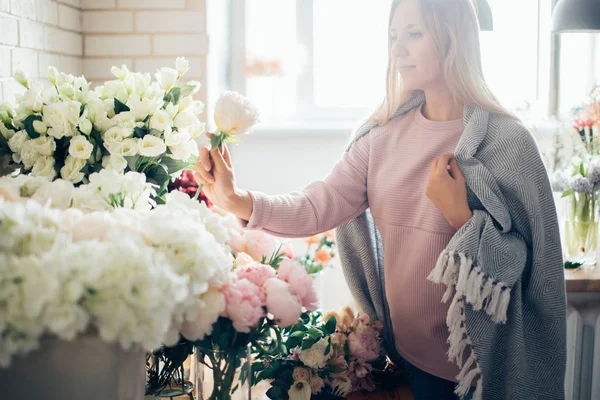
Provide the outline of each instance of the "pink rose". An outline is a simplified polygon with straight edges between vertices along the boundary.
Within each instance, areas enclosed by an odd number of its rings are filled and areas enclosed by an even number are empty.
[[[323,388],[324,388],[325,384],[322,378],[318,376],[316,376],[311,379],[310,378],[310,383],[312,394],[316,394],[320,393]]]
[[[278,240],[275,237],[260,231],[247,231],[244,236],[245,246],[245,252],[249,255],[256,261],[260,261],[264,255],[268,261],[280,244]]]
[[[300,367],[296,367],[293,371],[293,377],[294,381],[309,381],[310,377],[310,372],[308,369]]]
[[[347,338],[350,354],[356,358],[361,358],[366,361],[372,361],[378,358],[380,353],[380,343],[376,333],[374,330],[366,326],[362,326],[356,331],[349,334],[348,339]]]
[[[256,327],[261,318],[265,316],[264,305],[264,295],[258,286],[246,279],[235,279],[233,276],[230,283],[223,288],[221,292],[225,295],[226,305],[226,309],[224,315],[232,320],[234,328],[240,332],[248,333],[250,329]]]
[[[302,310],[302,306],[298,297],[293,293],[289,284],[277,278],[271,278],[266,281],[264,285],[266,293],[266,303],[268,312],[274,315],[275,319],[280,327],[287,327],[292,325],[297,321],[301,314]]]
[[[281,261],[278,273],[278,278],[290,284],[294,293],[300,298],[303,306],[310,311],[315,311],[318,307],[318,298],[314,286],[313,280],[306,272],[303,266],[297,262],[286,258]]]
[[[258,286],[261,288],[268,279],[276,277],[276,272],[271,266],[262,264],[255,262],[244,265],[239,265],[236,267],[235,272],[239,279],[246,279]]]

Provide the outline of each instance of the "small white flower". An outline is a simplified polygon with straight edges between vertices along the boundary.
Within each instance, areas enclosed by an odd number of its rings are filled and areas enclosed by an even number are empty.
[[[54,167],[55,165],[55,161],[53,157],[47,156],[40,156],[36,161],[33,167],[32,171],[33,175],[39,177],[43,177],[49,180],[49,181],[53,180],[56,176],[56,172]]]
[[[43,121],[48,127],[47,134],[56,138],[56,139],[60,139],[65,136],[69,137],[74,135],[76,130],[75,128],[79,121],[79,116],[81,103],[74,101],[68,101],[45,105],[43,112]]]
[[[31,169],[39,157],[39,153],[35,150],[34,146],[31,140],[27,140],[29,141],[25,141],[21,147],[20,156],[25,169]]]
[[[172,89],[175,85],[179,77],[179,74],[177,70],[170,68],[160,68],[155,75],[156,79],[159,83],[164,91],[167,92]]]
[[[166,151],[166,147],[165,142],[161,139],[152,135],[148,134],[138,141],[138,151],[140,155],[150,157],[154,157],[164,153]]]
[[[136,155],[138,150],[137,143],[138,139],[128,138],[121,142],[113,143],[105,143],[108,150],[111,154],[116,155],[124,156],[124,157]]]
[[[176,60],[176,66],[179,77],[183,75],[190,69],[190,65],[188,60],[184,57],[178,57]]]
[[[27,89],[29,89],[29,84],[28,77],[25,71],[21,69],[18,69],[14,75],[14,79],[20,84]]]
[[[309,348],[301,351],[299,357],[302,362],[307,366],[313,368],[323,368],[326,364],[326,362],[330,359],[332,352],[329,352],[329,354],[325,355],[325,350],[329,344],[327,340],[323,338],[314,344]]]
[[[114,65],[111,69],[111,73],[121,81],[124,81],[130,73],[126,65],[122,65],[122,68],[120,69],[115,66]]]
[[[92,122],[87,119],[80,119],[79,124],[79,129],[82,133],[86,135],[90,135],[93,128]]]
[[[69,153],[72,157],[79,159],[85,160],[89,159],[94,149],[93,145],[89,142],[85,136],[79,135],[70,140]]]
[[[150,129],[155,129],[162,132],[169,127],[173,126],[173,121],[165,110],[160,110],[153,114],[150,120],[149,125]]]
[[[41,111],[43,107],[43,89],[42,85],[36,82],[32,82],[30,85],[28,90],[21,96],[18,99],[19,106],[20,106],[26,110],[28,114],[30,109],[32,112],[37,113]]]
[[[56,149],[56,143],[53,137],[46,136],[41,136],[36,138],[31,141],[35,150],[40,154],[44,156],[52,156]]]
[[[72,183],[77,183],[83,180],[85,174],[79,171],[86,165],[86,161],[82,159],[75,158],[69,155],[66,159],[65,164],[61,169],[60,173],[62,178]]]
[[[110,170],[114,170],[118,172],[122,172],[126,169],[127,165],[127,161],[124,157],[117,155],[113,155],[103,156],[102,165],[104,169]]]
[[[215,123],[220,131],[228,135],[241,135],[247,133],[258,121],[258,112],[255,106],[246,98],[237,92],[227,91],[221,95],[216,104],[214,114]]]
[[[29,140],[29,137],[25,130],[21,130],[13,135],[8,141],[9,147],[11,151],[15,153],[19,153],[24,143]]]
[[[58,70],[55,67],[51,66],[49,67],[48,68],[48,79],[50,83],[54,86],[56,86],[57,82],[57,77],[58,79],[59,74]]]
[[[33,123],[33,127],[36,132],[41,135],[42,135],[46,134],[47,130],[48,129],[46,124],[42,121],[36,120]]]

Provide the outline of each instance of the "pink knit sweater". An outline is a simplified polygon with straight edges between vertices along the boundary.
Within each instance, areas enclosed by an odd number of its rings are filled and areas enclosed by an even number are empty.
[[[448,348],[446,318],[449,305],[440,303],[446,287],[431,282],[426,279],[433,268],[439,255],[456,231],[425,195],[431,161],[444,153],[453,153],[463,130],[463,120],[440,122],[428,121],[419,108],[392,120],[386,125],[374,129],[355,143],[324,180],[313,182],[302,191],[284,195],[269,196],[259,192],[251,192],[254,203],[252,215],[246,226],[250,229],[260,229],[278,236],[289,237],[304,237],[332,229],[370,209],[383,240],[385,256],[385,285],[398,352],[412,364],[429,373],[448,380],[456,381],[457,367],[448,362],[446,354]]]

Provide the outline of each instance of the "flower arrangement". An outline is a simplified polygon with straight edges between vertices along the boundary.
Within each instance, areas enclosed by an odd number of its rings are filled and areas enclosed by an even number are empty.
[[[271,387],[267,393],[270,399],[309,399],[311,395],[330,394],[340,397],[344,397],[353,392],[362,390],[373,391],[375,386],[371,373],[374,363],[383,358],[383,350],[381,338],[382,323],[372,320],[366,315],[355,316],[350,307],[345,307],[340,313],[330,312],[324,315],[319,311],[311,313],[303,313],[300,320],[290,327],[282,330],[286,351],[271,355],[261,355],[256,361],[253,367],[255,374],[253,378],[255,383],[267,379],[271,380]]]

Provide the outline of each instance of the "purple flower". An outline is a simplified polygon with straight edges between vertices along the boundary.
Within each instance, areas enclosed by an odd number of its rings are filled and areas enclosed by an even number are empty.
[[[573,177],[572,176],[570,183],[570,187],[576,192],[580,193],[584,193],[591,192],[593,188],[593,187],[588,178],[584,177],[581,175],[577,175]]]

